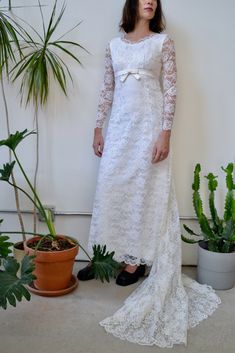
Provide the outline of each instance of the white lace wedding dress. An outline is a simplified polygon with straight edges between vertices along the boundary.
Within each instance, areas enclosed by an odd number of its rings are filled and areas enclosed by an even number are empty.
[[[104,81],[101,89],[96,126],[101,128],[110,113],[103,153],[101,157],[88,244],[90,252],[93,244],[106,244],[108,251],[115,251],[115,260],[131,264],[146,264],[152,266],[149,275],[126,300],[124,304],[116,313],[100,322],[106,331],[120,338],[145,345],[157,345],[161,347],[171,347],[175,344],[183,343],[187,346],[187,330],[212,314],[221,301],[211,286],[200,284],[181,272],[181,233],[179,215],[171,166],[172,155],[171,148],[167,158],[155,164],[151,163],[153,145],[162,130],[170,130],[172,127],[176,101],[176,64],[174,42],[168,34],[154,33],[137,42],[132,43],[126,39],[124,35],[112,39],[106,48]]]

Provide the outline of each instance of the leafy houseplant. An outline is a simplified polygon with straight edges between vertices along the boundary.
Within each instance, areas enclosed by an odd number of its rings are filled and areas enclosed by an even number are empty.
[[[72,58],[77,64],[82,65],[81,62],[71,49],[78,48],[84,50],[89,53],[83,46],[76,42],[69,40],[65,40],[65,36],[79,26],[79,23],[62,35],[58,36],[57,32],[63,18],[66,7],[64,2],[57,16],[57,5],[58,1],[54,0],[52,10],[49,16],[48,24],[45,21],[40,0],[37,0],[42,22],[41,31],[36,29],[25,21],[16,16],[11,16],[6,7],[0,7],[0,74],[4,106],[5,108],[8,137],[11,133],[7,101],[4,89],[3,72],[5,72],[6,78],[11,81],[20,80],[20,85],[21,103],[25,97],[26,106],[30,103],[34,105],[37,136],[36,147],[36,161],[33,185],[36,191],[37,179],[37,173],[39,166],[39,109],[45,106],[48,100],[50,89],[50,83],[53,79],[56,85],[67,95],[67,78],[72,79],[72,75],[64,57]],[[23,220],[20,209],[20,202],[17,187],[15,191],[16,206],[24,241],[26,240],[25,236]],[[36,212],[34,212],[34,232],[36,232]],[[9,11],[15,8],[9,1]],[[13,184],[15,184],[14,173],[11,174]],[[11,152],[9,161],[11,164]]]
[[[226,174],[226,186],[227,190],[225,198],[223,219],[219,217],[215,204],[215,192],[218,186],[217,177],[212,172],[204,177],[208,180],[209,198],[209,206],[211,217],[211,222],[203,211],[203,205],[199,190],[200,190],[200,178],[201,166],[198,162],[195,167],[194,174],[194,181],[192,185],[193,193],[193,205],[202,234],[198,234],[183,223],[184,228],[190,235],[194,235],[202,238],[198,240],[194,239],[190,239],[181,234],[181,239],[185,242],[191,244],[198,243],[198,278],[199,282],[211,284],[215,289],[224,289],[231,288],[235,282],[235,201],[234,194],[235,186],[233,178],[234,163],[229,163],[226,168],[221,167]]]
[[[0,231],[0,267],[1,265],[0,274],[0,307],[6,310],[8,302],[13,306],[16,306],[16,300],[21,301],[23,297],[29,301],[31,296],[29,292],[25,286],[30,284],[36,277],[31,273],[34,271],[35,267],[33,263],[33,257],[25,255],[21,267],[21,276],[17,278],[17,273],[19,269],[20,265],[16,260],[16,259],[9,256],[11,252],[10,248],[13,244],[9,241],[9,237],[3,235]],[[3,220],[0,220],[0,224],[1,224]]]
[[[5,75],[9,82],[9,67],[11,63],[16,61],[15,53],[18,52],[20,56],[22,55],[21,46],[22,37],[21,34],[21,28],[17,22],[11,17],[5,7],[0,7],[0,44],[0,76],[3,104],[5,112],[6,124],[8,135],[10,134],[10,122],[9,111],[5,92],[4,77],[4,73]],[[14,188],[16,207],[19,220],[22,232],[23,241],[26,240],[24,232],[24,225],[22,216],[20,208],[20,201],[18,193],[18,189]],[[11,163],[12,155],[9,149],[9,160]],[[12,172],[12,183],[15,184],[15,178]],[[9,2],[9,11],[12,9],[10,0]],[[22,241],[20,246],[22,249]]]
[[[0,180],[8,183],[9,185],[14,186],[10,179],[15,164],[17,164],[29,188],[27,191],[16,184],[17,189],[24,193],[34,205],[45,221],[48,230],[48,234],[38,234],[27,232],[25,233],[37,236],[26,241],[25,246],[26,252],[32,255],[36,254],[35,261],[36,267],[34,272],[37,278],[34,282],[36,288],[51,291],[66,288],[71,280],[73,264],[80,246],[87,255],[92,263],[95,277],[101,279],[102,283],[105,280],[109,281],[110,276],[114,276],[119,266],[117,262],[113,258],[114,252],[106,252],[106,247],[96,246],[93,247],[94,255],[92,259],[82,246],[73,238],[66,236],[59,236],[56,231],[50,214],[46,212],[39,197],[37,192],[30,181],[20,161],[16,152],[17,146],[27,137],[35,133],[34,131],[28,132],[27,129],[21,132],[17,131],[15,134],[11,134],[7,139],[0,141],[0,147],[4,146],[9,148],[12,152],[15,160],[10,163],[5,163],[0,171]],[[66,256],[64,260],[59,259],[60,269],[58,263],[54,265],[54,257]],[[42,269],[43,273],[39,273],[42,267],[42,263],[47,261],[43,258],[48,257],[49,265]],[[65,268],[66,271],[64,280],[62,277],[62,272]],[[2,234],[20,233],[22,232],[2,232]],[[49,273],[50,269],[55,270],[54,274]],[[54,279],[58,279],[58,283],[53,283]]]

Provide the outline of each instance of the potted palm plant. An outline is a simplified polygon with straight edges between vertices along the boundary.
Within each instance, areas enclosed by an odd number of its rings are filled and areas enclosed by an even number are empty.
[[[12,9],[11,2],[9,2],[9,8],[5,7],[0,7],[0,35],[1,39],[0,52],[0,72],[1,90],[5,115],[5,119],[7,131],[8,135],[10,135],[10,121],[8,105],[7,98],[5,91],[5,86],[4,79],[9,80],[9,68],[13,62],[16,63],[16,57],[15,55],[17,51],[21,57],[22,53],[21,48],[21,42],[23,38],[21,34],[22,32],[20,25],[9,15],[9,11]],[[17,188],[14,188],[15,200],[16,204],[16,208],[22,233],[22,241],[14,244],[13,248],[14,256],[21,262],[24,256],[23,245],[23,241],[26,240],[24,232],[24,224],[23,219],[20,208],[20,201],[19,194]],[[15,183],[15,177],[13,172],[11,177],[13,185]],[[12,156],[11,151],[9,149],[9,161],[11,164]]]
[[[42,22],[41,31],[36,29],[25,21],[16,16],[12,17],[5,7],[0,8],[0,35],[1,39],[0,52],[0,74],[3,98],[8,136],[10,136],[11,126],[7,101],[4,87],[3,72],[6,78],[12,82],[20,79],[20,86],[21,102],[25,101],[26,106],[32,102],[35,111],[34,113],[36,124],[36,156],[35,171],[33,184],[35,191],[37,187],[37,174],[39,167],[39,157],[40,153],[39,138],[39,110],[47,104],[50,91],[50,86],[49,82],[53,79],[56,85],[67,95],[67,84],[68,78],[72,80],[72,76],[64,57],[72,58],[77,64],[81,65],[81,62],[70,48],[78,48],[84,50],[89,53],[83,46],[76,42],[69,40],[65,40],[65,35],[78,27],[81,23],[78,23],[72,28],[58,37],[57,32],[63,18],[65,10],[65,4],[63,4],[57,16],[57,0],[54,1],[48,22],[45,21],[42,6],[40,0],[38,0],[38,6]],[[23,244],[26,240],[24,222],[21,214],[19,193],[17,187],[14,188],[15,193],[16,207],[21,228],[23,242],[20,242],[14,245],[14,251],[19,261],[24,257]],[[36,232],[36,209],[34,206],[34,232]],[[12,182],[15,186],[16,181],[12,170],[11,176]],[[11,165],[12,157],[11,148],[9,151],[9,162]],[[13,11],[14,7],[9,2],[9,10]]]
[[[212,172],[204,177],[208,180],[209,198],[209,206],[211,217],[210,221],[203,211],[203,205],[199,190],[200,190],[200,178],[201,166],[198,162],[195,167],[194,174],[194,181],[192,185],[193,193],[193,204],[198,221],[202,234],[198,234],[184,224],[184,228],[189,234],[200,238],[199,240],[190,239],[181,234],[181,239],[185,242],[191,244],[198,243],[198,248],[197,279],[199,283],[211,285],[215,289],[229,289],[233,287],[235,282],[235,203],[234,192],[235,186],[233,178],[234,163],[229,163],[226,168],[221,167],[226,174],[226,186],[227,190],[225,200],[223,218],[219,217],[215,204],[215,192],[218,185],[217,177]]]
[[[6,147],[11,150],[15,160],[10,163],[5,163],[0,171],[0,180],[7,183],[26,195],[28,199],[32,202],[46,223],[48,234],[41,234],[30,232],[25,233],[35,237],[29,239],[24,242],[26,255],[35,256],[34,260],[35,266],[34,274],[37,278],[33,281],[34,286],[30,288],[33,292],[43,295],[61,295],[67,293],[77,287],[77,280],[75,276],[72,276],[72,272],[75,258],[78,252],[79,246],[83,249],[92,263],[95,276],[95,278],[99,278],[102,282],[106,279],[109,283],[109,278],[115,276],[119,265],[113,258],[114,252],[106,252],[106,246],[102,247],[98,245],[93,247],[94,254],[92,259],[78,241],[69,236],[58,235],[54,226],[50,213],[46,212],[39,197],[38,193],[29,179],[16,152],[18,146],[25,138],[36,133],[34,131],[28,132],[27,129],[21,132],[17,131],[15,134],[11,134],[7,139],[0,141],[0,147]],[[18,166],[25,180],[27,188],[12,183],[10,179],[15,163]],[[21,233],[19,232],[4,232],[3,230],[2,234]]]

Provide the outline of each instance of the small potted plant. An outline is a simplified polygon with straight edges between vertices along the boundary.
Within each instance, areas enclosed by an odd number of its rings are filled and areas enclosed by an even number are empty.
[[[198,243],[198,248],[197,279],[199,283],[211,285],[215,289],[229,289],[233,287],[235,282],[235,204],[234,193],[235,185],[233,179],[233,175],[234,163],[229,163],[226,168],[221,167],[226,174],[226,185],[227,191],[225,199],[223,219],[219,217],[215,204],[215,193],[218,183],[214,174],[210,173],[204,177],[208,180],[209,198],[209,206],[211,217],[211,221],[204,213],[202,200],[199,192],[200,186],[200,178],[201,166],[199,163],[195,166],[194,175],[194,181],[192,185],[193,193],[193,204],[198,221],[201,230],[201,234],[197,234],[191,229],[184,224],[184,229],[191,235],[203,238],[198,240],[188,238],[183,235],[180,236],[183,241],[191,244]]]
[[[72,275],[73,265],[80,246],[92,262],[95,278],[109,281],[110,277],[115,275],[119,265],[113,258],[114,252],[106,252],[106,246],[102,247],[98,245],[93,247],[94,254],[92,259],[81,245],[73,237],[62,235],[58,235],[52,221],[51,214],[46,212],[38,195],[34,187],[30,181],[20,161],[16,152],[17,146],[27,137],[35,133],[34,131],[28,132],[26,128],[22,133],[18,131],[14,134],[12,134],[6,139],[0,141],[0,147],[6,146],[11,150],[15,160],[10,163],[5,163],[0,171],[0,180],[5,182],[23,192],[34,205],[44,220],[48,230],[48,234],[37,234],[30,232],[26,232],[27,235],[37,235],[25,241],[25,252],[30,255],[35,255],[35,269],[34,273],[36,277],[34,281],[34,287],[30,290],[42,295],[61,295],[67,293],[77,286],[77,279]],[[24,178],[29,189],[29,191],[10,181],[11,175],[15,165],[17,164]],[[7,234],[11,233],[15,234],[20,232],[1,232]]]

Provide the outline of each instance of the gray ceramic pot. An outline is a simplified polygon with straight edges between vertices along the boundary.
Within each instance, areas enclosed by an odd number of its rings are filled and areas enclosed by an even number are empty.
[[[235,250],[230,253],[222,253],[214,252],[207,250],[207,242],[202,240],[198,242],[198,250],[197,273],[197,281],[202,284],[206,284],[211,285],[214,289],[218,289],[222,290],[229,289],[233,288],[235,281]]]

